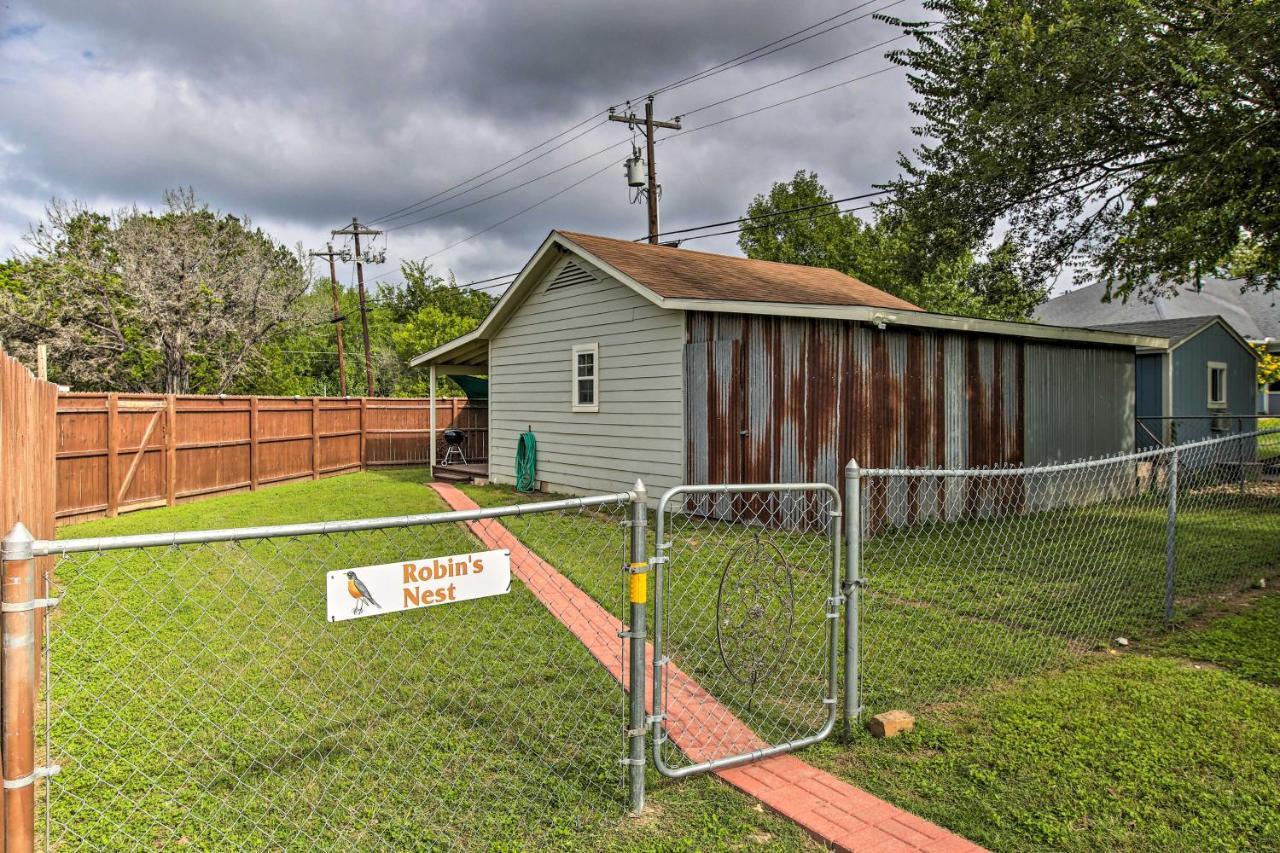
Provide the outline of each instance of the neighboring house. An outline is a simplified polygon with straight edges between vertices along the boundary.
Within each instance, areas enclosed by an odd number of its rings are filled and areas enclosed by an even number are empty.
[[[1257,357],[1247,341],[1220,316],[1099,325],[1097,329],[1168,338],[1168,349],[1138,349],[1135,394],[1138,424],[1137,441],[1140,450],[1176,442],[1182,443],[1227,433],[1250,431],[1256,428]]]
[[[553,230],[477,330],[411,360],[438,375],[481,374],[489,377],[490,478],[512,483],[518,435],[530,428],[537,436],[537,477],[546,490],[576,492],[625,490],[640,475],[654,494],[680,483],[838,481],[845,462],[854,457],[864,466],[962,467],[1050,463],[1133,450],[1135,350],[1166,346],[1162,337],[936,315],[834,270],[774,263]]]
[[[1135,298],[1127,302],[1102,302],[1106,287],[1100,283],[1069,291],[1041,305],[1035,315],[1038,321],[1051,324],[1094,327],[1111,324],[1198,318],[1219,316],[1248,342],[1261,344],[1273,353],[1280,353],[1280,291],[1264,292],[1257,289],[1244,289],[1240,280],[1207,279],[1199,289],[1187,287],[1174,296],[1160,296],[1150,299]],[[1255,384],[1253,393],[1258,397],[1257,411],[1280,417],[1280,381],[1260,390]]]

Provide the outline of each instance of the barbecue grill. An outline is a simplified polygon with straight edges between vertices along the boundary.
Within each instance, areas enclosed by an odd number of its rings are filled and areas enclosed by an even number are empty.
[[[468,464],[462,449],[465,439],[465,434],[462,430],[455,428],[448,428],[442,433],[446,444],[446,452],[440,464],[446,466],[453,464]]]

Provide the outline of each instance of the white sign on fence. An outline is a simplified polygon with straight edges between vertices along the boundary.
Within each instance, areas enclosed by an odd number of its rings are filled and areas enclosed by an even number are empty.
[[[508,591],[510,584],[510,558],[508,550],[493,550],[484,552],[454,555],[332,571],[327,574],[328,621],[335,622],[503,594]]]

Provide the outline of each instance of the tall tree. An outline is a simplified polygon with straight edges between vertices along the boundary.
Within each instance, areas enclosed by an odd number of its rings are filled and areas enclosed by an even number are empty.
[[[190,189],[166,192],[161,213],[126,209],[109,216],[89,211],[77,204],[51,203],[45,222],[32,231],[15,288],[0,290],[0,321],[6,341],[51,344],[53,377],[80,387],[107,387],[118,390],[225,392],[246,372],[270,339],[294,321],[310,281],[300,252],[291,252],[243,219],[210,210]]]
[[[911,107],[924,120],[915,131],[927,141],[902,159],[897,201],[924,231],[940,236],[930,250],[952,256],[1006,225],[1015,243],[1028,248],[1032,276],[1050,277],[1070,264],[1086,265],[1118,295],[1171,289],[1211,274],[1242,274],[1251,285],[1272,288],[1280,284],[1280,64],[1280,9],[1270,0],[926,0],[932,23],[897,22],[916,35],[916,46],[894,56],[908,68],[916,98]]]
[[[815,173],[801,170],[790,181],[775,183],[767,195],[759,195],[749,204],[738,244],[747,257],[838,269],[932,312],[999,319],[1025,320],[1046,295],[1046,289],[1022,276],[1021,257],[1015,244],[1007,239],[981,260],[969,246],[944,255],[928,250],[936,235],[920,232],[916,222],[890,206],[882,207],[873,223],[866,223],[851,212],[842,213]]]
[[[379,336],[384,342],[382,366],[397,394],[419,396],[429,393],[429,379],[426,371],[407,368],[410,358],[473,330],[488,313],[496,300],[488,292],[459,287],[451,274],[447,280],[433,273],[425,262],[409,260],[402,263],[401,273],[405,283],[401,286],[385,286],[377,293]],[[457,388],[446,379],[441,386],[448,394]]]

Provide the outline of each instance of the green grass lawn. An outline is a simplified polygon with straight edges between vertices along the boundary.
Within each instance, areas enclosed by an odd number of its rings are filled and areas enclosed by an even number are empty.
[[[805,757],[888,799],[996,850],[1223,850],[1280,848],[1280,734],[1274,722],[1280,718],[1280,593],[1229,597],[1229,614],[1202,617],[1202,624],[1135,647],[1138,653],[1094,654],[1067,671],[1029,678],[962,701],[924,709],[915,732],[890,741],[876,741],[860,731],[847,743],[823,744]]]
[[[1191,665],[1178,659],[1099,655],[1069,670],[1038,676],[957,703],[929,708],[920,714],[916,731],[889,741],[877,741],[860,731],[848,742],[829,742],[806,752],[804,757],[870,791],[996,851],[1048,850],[1137,851],[1275,850],[1280,847],[1280,731],[1280,692],[1225,672]],[[1269,630],[1280,633],[1280,624],[1272,617]]]
[[[1274,672],[1280,610],[1270,603],[1201,631],[1165,631],[1162,620],[1166,510],[1154,501],[1130,500],[1033,516],[919,528],[871,540],[864,555],[873,581],[862,610],[866,699],[875,711],[909,699],[921,723],[911,736],[885,742],[859,732],[804,751],[803,757],[852,782],[996,850],[1273,849],[1280,841],[1280,730],[1275,729],[1280,694],[1256,673]],[[1179,520],[1179,620],[1201,617],[1207,590],[1238,590],[1244,580],[1276,572],[1280,548],[1279,505],[1267,496],[1208,490],[1185,493]],[[715,612],[711,588],[725,558],[746,535],[701,522],[667,570],[692,574],[683,585],[698,594],[707,613]],[[618,601],[617,573],[567,548],[556,555],[560,569],[602,601]],[[805,713],[770,717],[731,690],[720,696],[746,721],[802,730],[812,722]],[[1096,652],[1120,633],[1136,638],[1133,648],[1159,648],[1157,657]],[[492,486],[466,489],[478,503],[495,505],[529,498]],[[714,661],[704,654],[675,661],[712,684]],[[550,551],[565,535],[527,529],[521,537],[539,551]],[[822,649],[812,641],[794,647],[792,658],[820,671]],[[618,535],[612,524],[598,518],[592,530],[602,547]],[[1193,656],[1254,675],[1254,681],[1176,657]],[[813,557],[812,542],[791,551]]]
[[[505,596],[334,625],[325,621],[324,574],[327,570],[475,550],[475,540],[458,525],[70,556],[58,561],[56,579],[65,596],[52,621],[51,746],[64,771],[51,780],[50,836],[56,849],[158,847],[308,849],[418,848],[451,845],[475,848],[696,849],[745,846],[805,847],[810,840],[793,825],[758,810],[751,801],[710,778],[657,790],[645,818],[625,817],[621,767],[622,690],[585,650],[517,581]],[[418,513],[446,509],[423,483],[426,472],[412,469],[361,474],[297,484],[63,528],[62,538]],[[617,570],[621,538],[584,558]],[[543,530],[571,523],[570,516],[540,516]]]
[[[811,845],[806,835],[710,778],[670,782],[649,771],[650,811],[639,820],[621,816],[621,690],[518,581],[507,596],[334,625],[325,622],[323,575],[327,570],[472,550],[476,542],[462,527],[439,527],[90,555],[61,559],[56,577],[67,593],[53,620],[52,743],[63,773],[52,781],[52,834],[58,847],[231,846],[352,848],[430,846],[656,849]],[[864,698],[873,711],[906,703],[922,720],[916,734],[894,741],[829,742],[804,755],[861,786],[997,849],[1141,849],[1149,839],[1174,850],[1276,845],[1276,691],[1266,677],[1275,670],[1276,609],[1269,603],[1193,632],[1162,632],[1164,528],[1161,505],[1137,500],[1020,518],[941,525],[873,538],[863,550],[872,585],[863,598]],[[675,532],[669,653],[770,740],[810,732],[825,714],[827,554],[823,537],[810,533],[764,534],[725,523],[699,521]],[[410,468],[308,482],[63,528],[61,538],[416,513],[445,508]],[[1180,615],[1195,619],[1206,591],[1276,572],[1280,541],[1276,499],[1227,489],[1187,495],[1179,519]],[[613,613],[621,612],[625,536],[621,509],[513,517],[506,526]],[[717,638],[717,600],[743,555],[762,553],[757,536],[783,549],[796,595],[786,645],[746,679],[724,666],[775,635]],[[1121,631],[1157,657],[1099,655],[1090,650]],[[527,501],[530,497],[494,486],[465,489],[482,506]],[[759,608],[778,622],[772,599]]]
[[[1280,442],[1275,434],[1259,438],[1259,454],[1261,459],[1266,460],[1280,456]],[[1258,430],[1280,430],[1280,418],[1259,418],[1258,425]]]
[[[1280,594],[1271,593],[1254,598],[1243,610],[1213,617],[1205,627],[1174,633],[1155,645],[1157,651],[1219,666],[1250,680],[1274,687],[1280,687]]]

